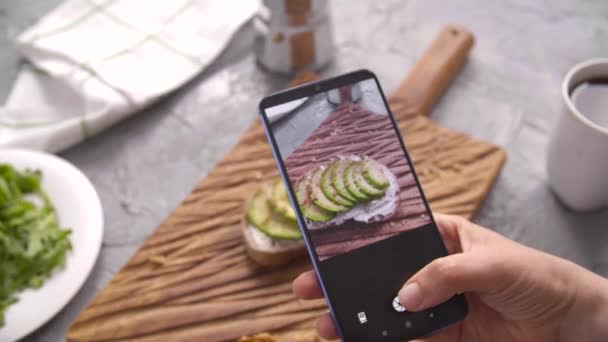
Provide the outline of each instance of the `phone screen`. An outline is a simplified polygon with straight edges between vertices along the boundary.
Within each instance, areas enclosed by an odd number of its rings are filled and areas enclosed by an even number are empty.
[[[345,341],[395,341],[424,335],[462,319],[466,313],[466,303],[460,295],[439,306],[423,312],[413,313],[401,306],[396,297],[399,290],[408,278],[434,259],[447,254],[435,224],[412,165],[378,82],[374,75],[364,71],[306,87],[298,97],[298,90],[262,103],[263,119],[279,165],[290,192],[292,203],[297,203],[299,220],[313,261],[338,327]]]

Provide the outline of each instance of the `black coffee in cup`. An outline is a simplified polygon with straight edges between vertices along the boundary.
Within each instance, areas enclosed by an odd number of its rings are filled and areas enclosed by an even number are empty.
[[[575,86],[570,93],[570,96],[575,107],[581,114],[593,122],[603,127],[608,127],[608,78],[597,78],[582,82]]]
[[[562,81],[561,92],[563,103],[562,111],[548,147],[547,164],[547,180],[551,187],[562,202],[573,210],[584,211],[590,211],[602,208],[608,208],[608,184],[606,176],[608,168],[608,58],[597,58],[580,63],[571,68]]]

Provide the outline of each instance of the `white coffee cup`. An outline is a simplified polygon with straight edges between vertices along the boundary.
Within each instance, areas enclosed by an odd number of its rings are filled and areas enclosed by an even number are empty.
[[[558,125],[550,142],[548,156],[548,179],[552,188],[561,201],[573,210],[588,211],[608,207],[608,127],[599,124],[577,109],[572,101],[571,94],[573,88],[585,81],[600,78],[608,78],[608,59],[593,59],[574,66],[566,75],[562,84],[562,95],[564,103],[564,108]],[[608,107],[604,114],[608,116]]]

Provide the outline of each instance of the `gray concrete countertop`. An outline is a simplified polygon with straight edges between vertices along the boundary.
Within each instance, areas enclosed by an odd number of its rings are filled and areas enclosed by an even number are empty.
[[[359,68],[367,68],[377,73],[387,94],[394,90],[443,24],[458,23],[467,26],[476,36],[476,43],[467,65],[433,112],[432,117],[443,125],[501,145],[508,150],[508,161],[476,221],[520,242],[569,259],[603,275],[608,275],[608,210],[582,215],[568,211],[555,198],[547,187],[545,165],[548,137],[556,122],[561,105],[559,93],[561,78],[572,65],[586,59],[608,55],[608,2],[601,0],[575,2],[566,0],[450,1],[432,0],[416,1],[332,0],[332,8],[338,50],[335,61],[323,74],[329,76]],[[185,87],[154,106],[81,144],[60,154],[81,169],[92,181],[100,195],[105,211],[105,232],[102,252],[91,276],[76,297],[50,322],[28,337],[25,341],[61,341],[69,324],[92,298],[113,276],[142,242],[236,142],[245,129],[256,119],[256,103],[263,95],[280,88],[287,80],[264,73],[256,66],[252,54],[253,31],[247,25],[237,35],[225,53],[209,68]],[[61,0],[0,1],[0,104],[5,99],[21,63],[13,43],[16,36]]]

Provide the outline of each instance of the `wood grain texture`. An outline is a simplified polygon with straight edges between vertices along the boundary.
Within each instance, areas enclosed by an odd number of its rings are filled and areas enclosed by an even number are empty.
[[[282,341],[288,341],[292,331],[312,329],[316,317],[327,310],[323,300],[299,301],[292,296],[289,283],[299,273],[311,267],[306,259],[280,269],[266,269],[256,265],[248,259],[240,237],[240,223],[243,203],[260,182],[276,177],[278,173],[261,125],[257,122],[247,130],[238,143],[144,243],[123,268],[75,320],[66,335],[68,341],[234,341],[241,336],[266,331],[277,333]],[[473,217],[498,174],[506,154],[498,147],[440,127],[421,114],[438,96],[438,92],[421,91],[414,96],[409,85],[417,83],[410,77],[389,100],[428,199],[434,211]],[[412,73],[422,75],[427,79],[442,79],[445,84],[453,77],[458,67],[433,68],[438,64],[444,65],[456,57],[438,48],[433,63],[421,61]],[[422,79],[431,88],[438,85]]]
[[[474,36],[463,27],[455,25],[448,25],[441,30],[431,45],[410,72],[407,78],[403,82],[395,94],[399,94],[399,100],[408,102],[412,107],[411,113],[415,115],[422,114],[428,114],[441,95],[464,63],[474,43]]]
[[[347,223],[324,229],[310,229],[309,233],[318,257],[321,261],[391,237],[401,232],[431,223],[431,219],[415,180],[412,170],[405,157],[398,137],[395,133],[391,119],[388,115],[375,113],[356,103],[350,102],[350,87],[342,93],[349,95],[346,101],[337,107],[334,112],[321,123],[286,159],[284,164],[291,182],[295,184],[299,178],[321,165],[327,166],[338,156],[348,156],[355,155],[369,157],[387,167],[396,178],[399,186],[397,210],[390,217],[376,222],[366,222],[348,221]]]

